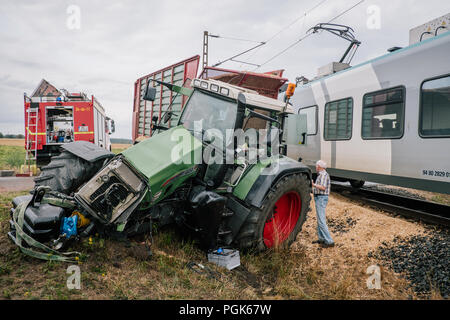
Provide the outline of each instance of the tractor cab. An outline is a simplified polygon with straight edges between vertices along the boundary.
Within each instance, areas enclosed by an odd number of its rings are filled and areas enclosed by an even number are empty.
[[[166,84],[172,91],[188,95],[188,100],[177,124],[185,129],[204,144],[202,163],[207,165],[204,181],[212,188],[217,188],[224,183],[233,186],[239,180],[245,168],[269,157],[284,154],[286,132],[282,129],[287,120],[290,126],[290,132],[297,135],[297,128],[296,123],[298,116],[293,114],[292,106],[288,103],[264,96],[255,91],[215,80],[194,79],[192,89],[182,88],[170,84]],[[143,99],[152,100],[154,88],[149,85]],[[165,123],[169,121],[171,117],[170,106],[161,119]],[[163,131],[169,129],[156,123],[156,127]],[[289,138],[294,141],[302,139]],[[229,179],[223,179],[229,175]]]

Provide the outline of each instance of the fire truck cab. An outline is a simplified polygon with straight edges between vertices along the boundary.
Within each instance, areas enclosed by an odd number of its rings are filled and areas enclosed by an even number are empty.
[[[64,89],[59,90],[43,79],[30,97],[24,94],[25,125],[25,139],[26,161],[35,160],[38,167],[48,164],[51,157],[60,153],[59,148],[62,144],[78,141],[88,141],[108,150],[112,150],[109,135],[115,131],[114,121],[106,116],[105,110],[93,95],[90,99],[85,93],[70,93]]]

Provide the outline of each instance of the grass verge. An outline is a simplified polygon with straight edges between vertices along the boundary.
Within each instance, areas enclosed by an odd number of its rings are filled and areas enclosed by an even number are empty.
[[[20,169],[20,166],[24,164],[25,154],[25,150],[23,146],[10,146],[0,145],[0,170],[10,169],[12,170],[16,170]]]

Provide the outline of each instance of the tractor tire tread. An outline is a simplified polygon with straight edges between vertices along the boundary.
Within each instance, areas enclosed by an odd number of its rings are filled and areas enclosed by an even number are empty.
[[[236,237],[235,243],[240,249],[247,250],[256,250],[258,253],[267,249],[263,241],[262,232],[268,212],[274,206],[276,201],[284,193],[294,189],[299,193],[302,201],[300,216],[294,229],[284,245],[290,245],[295,239],[298,233],[300,232],[305,221],[310,208],[311,195],[310,194],[310,183],[306,175],[302,174],[294,174],[282,178],[270,189],[263,202],[260,208],[253,207],[250,212],[247,218]]]

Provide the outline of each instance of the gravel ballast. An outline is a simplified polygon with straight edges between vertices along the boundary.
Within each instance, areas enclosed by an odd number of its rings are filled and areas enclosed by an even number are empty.
[[[358,222],[350,217],[345,217],[344,219],[330,218],[327,219],[327,223],[332,233],[339,234],[343,234],[349,232],[356,224]]]
[[[396,273],[404,275],[406,279],[410,282],[413,289],[419,295],[429,296],[433,289],[438,290],[444,299],[448,299],[450,295],[450,232],[447,230],[438,230],[434,231],[428,231],[422,235],[415,235],[407,238],[395,237],[392,242],[383,242],[375,252],[370,252],[368,256],[382,260],[384,265],[390,268]]]

